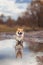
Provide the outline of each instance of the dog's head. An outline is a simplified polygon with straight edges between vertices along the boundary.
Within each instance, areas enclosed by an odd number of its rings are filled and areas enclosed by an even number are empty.
[[[16,32],[18,35],[22,35],[24,31],[23,32],[23,28],[18,28]]]

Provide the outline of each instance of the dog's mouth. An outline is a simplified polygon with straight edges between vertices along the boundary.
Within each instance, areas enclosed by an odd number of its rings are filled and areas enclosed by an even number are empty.
[[[22,32],[18,32],[19,35],[22,35]]]

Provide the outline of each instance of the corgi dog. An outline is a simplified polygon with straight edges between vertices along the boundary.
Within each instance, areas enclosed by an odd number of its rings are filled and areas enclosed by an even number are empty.
[[[18,28],[16,32],[16,40],[19,41],[23,41],[24,37],[24,32],[22,28]]]

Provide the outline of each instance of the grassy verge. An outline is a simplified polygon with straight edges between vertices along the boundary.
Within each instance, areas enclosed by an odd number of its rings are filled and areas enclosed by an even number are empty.
[[[21,27],[21,26],[18,26],[10,27],[6,25],[0,25],[0,32],[15,32],[16,31],[18,27]],[[38,30],[43,30],[43,28],[35,28],[24,26],[22,26],[23,29],[24,27],[24,31],[29,32],[30,31],[32,31],[35,30],[33,31]]]

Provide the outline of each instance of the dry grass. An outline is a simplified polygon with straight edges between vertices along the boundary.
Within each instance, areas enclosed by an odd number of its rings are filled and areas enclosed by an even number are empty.
[[[0,25],[0,32],[15,32],[17,27],[9,27],[6,25]]]
[[[18,27],[20,27],[22,26],[19,26],[10,27],[6,25],[1,25],[0,23],[0,32],[15,32],[16,31]],[[25,29],[23,30],[27,32],[29,31],[38,30],[39,30],[43,29],[43,28],[39,28],[41,29],[37,28],[33,29],[32,27],[23,26],[21,27]]]

